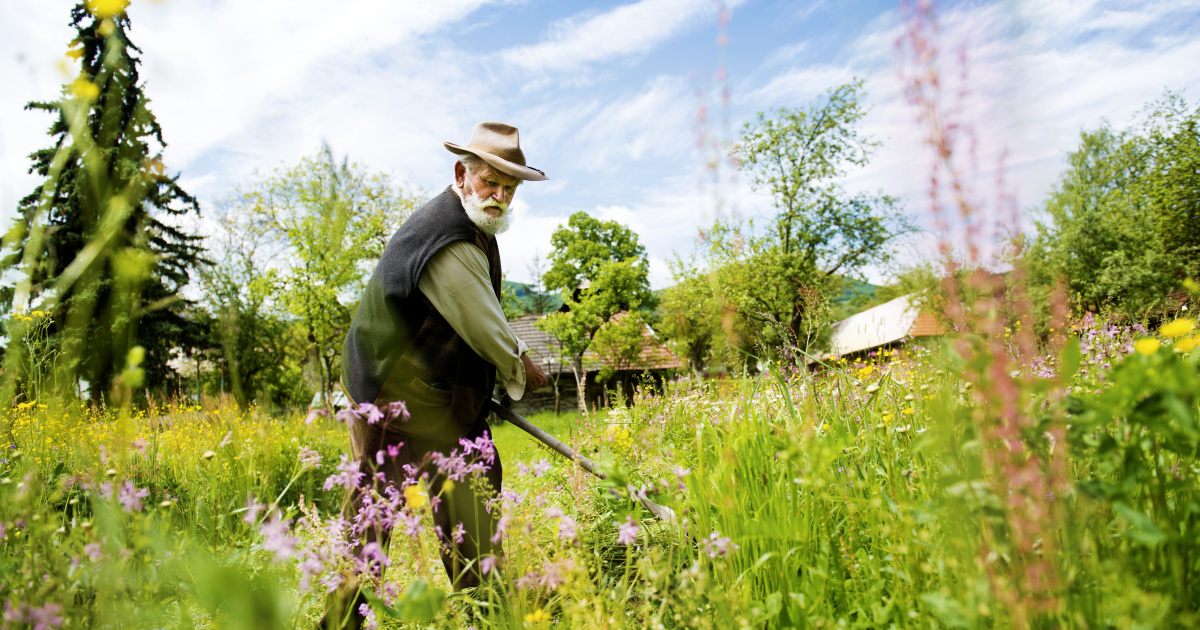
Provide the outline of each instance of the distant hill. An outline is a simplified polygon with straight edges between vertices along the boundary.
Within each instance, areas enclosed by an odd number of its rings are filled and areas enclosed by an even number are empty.
[[[511,288],[514,292],[523,309],[529,311],[532,307],[534,296],[531,290],[531,286],[523,283],[504,280],[504,288]],[[552,312],[558,309],[562,304],[561,294],[555,293],[547,295],[549,300],[546,312]]]

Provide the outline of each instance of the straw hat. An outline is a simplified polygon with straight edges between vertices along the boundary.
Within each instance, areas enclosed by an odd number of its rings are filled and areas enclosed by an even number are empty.
[[[445,141],[444,146],[453,153],[460,155],[468,154],[476,156],[491,166],[511,176],[527,181],[540,181],[548,179],[542,171],[526,166],[524,154],[520,148],[517,128],[498,122],[481,122],[476,125],[466,147]]]

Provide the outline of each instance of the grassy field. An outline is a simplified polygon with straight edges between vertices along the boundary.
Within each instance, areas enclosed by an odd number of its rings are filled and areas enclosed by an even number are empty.
[[[786,628],[1195,627],[1200,596],[1198,453],[1200,442],[1200,352],[1186,322],[1155,336],[1095,323],[1033,357],[999,353],[980,346],[884,353],[857,363],[842,363],[820,376],[775,365],[755,378],[714,383],[677,383],[663,396],[637,396],[632,407],[593,414],[536,415],[531,420],[603,463],[613,478],[601,483],[535,444],[509,424],[495,427],[495,443],[506,463],[505,493],[493,501],[502,521],[505,555],[487,586],[452,594],[435,553],[429,500],[416,485],[381,510],[398,518],[389,558],[355,558],[344,543],[349,524],[335,518],[347,473],[345,428],[330,418],[278,417],[216,401],[133,412],[103,411],[48,401],[17,404],[5,416],[0,478],[0,595],[5,601],[4,628],[135,627],[304,628],[316,623],[326,591],[356,574],[378,599],[367,621],[387,627],[496,628]],[[676,511],[674,523],[657,522],[624,493],[627,482]]]

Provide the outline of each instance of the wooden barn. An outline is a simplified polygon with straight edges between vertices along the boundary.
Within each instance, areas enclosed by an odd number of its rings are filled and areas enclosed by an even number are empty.
[[[526,315],[509,322],[509,326],[529,347],[529,356],[545,370],[551,382],[549,387],[528,394],[519,401],[503,400],[516,412],[525,414],[543,411],[569,411],[578,408],[580,399],[577,383],[569,361],[562,359],[557,339],[541,330],[535,324],[546,315]],[[645,374],[660,383],[677,369],[686,367],[685,362],[676,357],[656,336],[648,325],[643,332],[643,346],[641,356],[634,364],[620,371],[607,383],[598,383],[596,377],[603,366],[600,358],[590,351],[583,357],[583,367],[588,379],[582,401],[590,408],[608,405],[606,389],[611,389],[618,384],[629,398],[635,383]]]

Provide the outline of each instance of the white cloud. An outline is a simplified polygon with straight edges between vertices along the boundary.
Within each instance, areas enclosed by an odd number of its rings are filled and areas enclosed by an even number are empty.
[[[641,0],[635,3],[623,5],[599,14],[585,13],[551,24],[547,39],[539,43],[511,48],[500,53],[508,64],[536,72],[555,71],[575,71],[587,65],[644,54],[705,17],[714,15],[715,5],[711,0]],[[737,1],[727,3],[734,7],[742,2]]]

